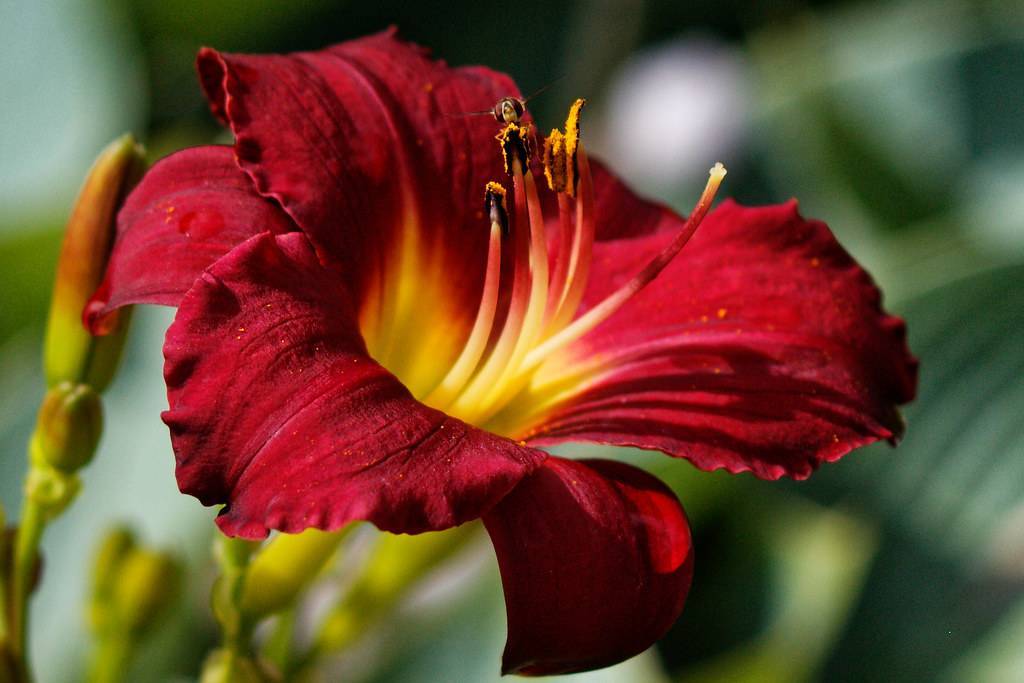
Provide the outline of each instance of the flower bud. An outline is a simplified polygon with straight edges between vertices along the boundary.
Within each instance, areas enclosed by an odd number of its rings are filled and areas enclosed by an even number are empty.
[[[36,429],[33,435],[30,447],[33,463],[37,465],[45,464],[65,474],[72,474],[88,464],[94,455],[102,430],[103,419],[101,402],[98,395],[91,387],[82,384],[74,385],[69,382],[62,382],[48,391],[39,410]]]
[[[48,385],[52,387],[63,381],[91,384],[98,392],[106,387],[113,375],[123,345],[126,320],[120,321],[110,336],[93,338],[82,324],[82,311],[88,299],[102,281],[113,242],[116,226],[116,214],[124,197],[141,175],[143,168],[142,150],[131,135],[125,135],[112,143],[102,152],[89,172],[69,219],[58,263],[44,346],[44,367]]]
[[[136,539],[129,529],[118,527],[108,532],[101,542],[94,556],[93,563],[92,586],[88,616],[90,628],[97,634],[110,630],[116,622],[117,615],[113,613],[112,595],[120,577],[120,571],[125,559],[136,547]]]
[[[335,552],[349,529],[357,525],[349,525],[344,531],[329,533],[310,528],[299,534],[280,534],[259,551],[249,566],[241,602],[241,610],[246,617],[257,620],[290,606],[297,600],[299,596],[316,578]]]
[[[132,637],[139,637],[155,624],[169,605],[178,598],[182,570],[178,561],[168,553],[138,548],[130,551],[122,558],[110,598],[121,628]]]

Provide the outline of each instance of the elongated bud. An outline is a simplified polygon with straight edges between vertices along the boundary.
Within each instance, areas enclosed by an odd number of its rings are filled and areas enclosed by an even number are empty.
[[[117,616],[115,612],[112,597],[115,588],[120,578],[120,572],[125,559],[136,547],[137,541],[129,529],[118,527],[109,531],[102,540],[96,552],[93,562],[92,587],[88,613],[89,625],[93,632],[99,634],[109,631],[116,625]]]
[[[241,610],[247,618],[257,620],[293,605],[300,595],[317,577],[333,555],[346,535],[356,525],[349,525],[344,531],[328,533],[315,529],[309,529],[299,534],[280,534],[262,548],[249,565],[241,601]]]
[[[178,561],[168,553],[138,548],[127,553],[122,559],[111,599],[119,623],[129,636],[140,637],[159,620],[168,606],[176,600],[179,594],[182,570]]]
[[[44,367],[48,386],[53,387],[63,381],[89,384],[101,392],[111,381],[123,345],[126,320],[117,321],[107,337],[92,337],[82,324],[82,311],[88,299],[101,283],[112,246],[116,227],[116,214],[124,197],[141,176],[144,166],[141,148],[131,135],[125,135],[112,143],[101,153],[86,178],[68,222],[57,268],[44,346]]]
[[[74,385],[69,382],[62,382],[48,391],[39,410],[36,429],[31,441],[31,452],[34,463],[47,465],[66,474],[72,474],[88,464],[94,455],[102,430],[102,406],[98,394],[89,386],[82,384]]]

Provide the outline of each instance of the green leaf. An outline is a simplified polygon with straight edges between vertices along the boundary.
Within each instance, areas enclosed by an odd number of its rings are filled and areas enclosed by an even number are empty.
[[[1019,512],[1024,508],[1024,433],[1019,426],[1024,415],[1024,346],[1019,335],[1024,326],[1024,265],[985,273],[935,290],[912,302],[905,310],[913,350],[922,360],[919,399],[907,409],[907,440],[894,453],[883,446],[851,456],[821,472],[809,482],[790,487],[823,501],[844,501],[883,524],[885,537],[856,611],[825,672],[827,680],[932,680],[954,664],[954,658],[988,636],[1020,597],[1024,581],[1024,530]]]

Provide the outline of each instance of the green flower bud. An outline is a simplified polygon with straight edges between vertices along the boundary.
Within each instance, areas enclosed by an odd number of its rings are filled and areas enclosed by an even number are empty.
[[[119,626],[125,630],[126,634],[134,638],[140,637],[161,619],[163,612],[179,597],[182,569],[178,561],[168,553],[159,552],[143,549],[132,549],[121,560],[111,596],[111,602],[117,615]]]
[[[44,367],[48,385],[52,387],[62,382],[88,383],[101,392],[112,378],[124,340],[125,321],[109,321],[110,336],[95,338],[82,326],[82,313],[86,302],[102,281],[113,242],[116,226],[116,214],[124,197],[141,176],[144,166],[142,151],[131,135],[124,135],[103,150],[87,176],[69,219],[57,268],[44,346]]]
[[[123,562],[136,547],[137,543],[132,531],[118,526],[107,533],[98,547],[93,560],[92,588],[88,613],[89,625],[94,633],[100,634],[113,628],[117,617],[113,610],[112,595],[119,580]]]
[[[67,474],[74,473],[89,463],[94,455],[102,430],[102,406],[99,396],[90,386],[63,382],[51,389],[44,398],[38,414],[36,429],[30,447],[32,462],[37,465],[45,464]]]
[[[329,533],[314,529],[309,529],[299,534],[279,534],[258,553],[249,565],[241,602],[241,610],[247,618],[257,620],[293,605],[300,595],[316,578],[335,552],[348,531],[357,525],[350,525],[340,532]]]

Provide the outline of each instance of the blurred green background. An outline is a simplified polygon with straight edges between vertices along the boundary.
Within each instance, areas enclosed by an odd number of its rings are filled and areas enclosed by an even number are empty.
[[[237,0],[8,0],[0,5],[0,495],[9,512],[19,507],[25,445],[42,391],[39,348],[61,225],[84,171],[105,142],[127,129],[141,136],[154,158],[184,146],[226,140],[206,110],[192,69],[198,46],[253,52],[314,48],[393,25],[453,64],[482,63],[511,73],[526,93],[563,77],[530,107],[542,125],[554,125],[572,96],[588,97],[587,141],[638,189],[687,210],[709,165],[719,159],[731,170],[723,193],[752,204],[799,198],[803,214],[823,219],[882,285],[890,308],[908,319],[912,348],[922,361],[921,397],[907,410],[908,436],[897,451],[881,446],[860,451],[800,484],[698,473],[684,462],[635,453],[615,453],[656,472],[673,486],[690,512],[698,553],[694,587],[682,618],[655,650],[616,668],[573,678],[579,681],[1024,681],[1024,169],[1024,3],[1015,0],[781,1],[580,0],[569,2],[450,0],[446,3]],[[138,661],[132,681],[190,680],[218,633],[207,611],[211,512],[176,491],[169,440],[162,422],[161,341],[170,313],[139,311],[122,373],[107,397],[108,426],[100,454],[86,473],[84,494],[46,536],[46,581],[36,600],[34,654],[42,681],[78,680],[88,645],[83,614],[88,558],[100,534],[115,521],[129,521],[147,541],[181,552],[192,568],[189,592]],[[349,681],[484,681],[496,679],[505,617],[496,569],[485,541],[441,568],[337,666]],[[330,584],[310,600],[329,600]]]

